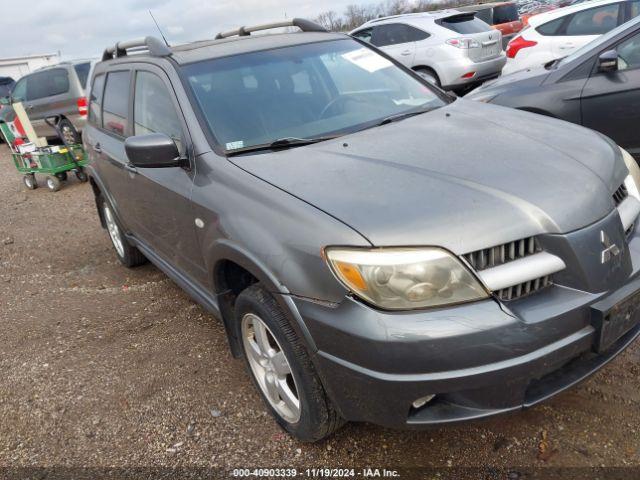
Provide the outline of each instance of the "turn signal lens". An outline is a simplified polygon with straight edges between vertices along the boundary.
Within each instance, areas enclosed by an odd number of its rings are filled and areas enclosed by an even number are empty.
[[[330,247],[325,250],[325,257],[338,280],[357,296],[368,302],[381,308],[392,310],[405,310],[441,306],[472,301],[487,298],[488,294],[481,284],[462,262],[445,250],[438,248],[394,248],[372,249]]]

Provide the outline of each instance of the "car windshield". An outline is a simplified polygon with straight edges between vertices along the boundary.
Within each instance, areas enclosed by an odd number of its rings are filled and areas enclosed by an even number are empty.
[[[554,67],[559,67],[567,64],[580,57],[591,50],[597,50],[599,46],[607,42],[612,38],[625,31],[632,28],[640,23],[640,17],[638,17],[613,29],[587,44],[579,48],[569,55],[561,59]]]
[[[351,39],[343,39],[274,49],[197,62],[183,67],[190,86],[211,132],[227,152],[270,143],[284,139],[303,140],[326,138],[348,133],[373,126],[390,117],[412,112],[426,111],[445,105],[447,97],[424,84],[376,52]]]

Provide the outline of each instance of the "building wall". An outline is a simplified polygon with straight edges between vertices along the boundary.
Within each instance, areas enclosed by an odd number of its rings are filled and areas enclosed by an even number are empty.
[[[6,76],[11,77],[16,80],[28,73],[45,66],[56,64],[60,62],[60,56],[57,54],[33,55],[21,57],[5,58],[0,58],[0,76]]]

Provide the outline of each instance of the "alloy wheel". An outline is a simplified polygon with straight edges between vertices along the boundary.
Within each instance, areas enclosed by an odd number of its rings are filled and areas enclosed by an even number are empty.
[[[121,237],[120,233],[119,228],[112,213],[110,208],[105,204],[104,209],[105,224],[106,223],[108,232],[111,239],[113,245],[120,257],[124,257],[124,246]]]
[[[259,316],[253,313],[246,313],[242,319],[241,326],[244,347],[251,370],[260,388],[274,410],[285,420],[290,423],[295,423],[300,419],[301,411],[298,390],[292,374],[290,365],[282,348],[271,331]]]

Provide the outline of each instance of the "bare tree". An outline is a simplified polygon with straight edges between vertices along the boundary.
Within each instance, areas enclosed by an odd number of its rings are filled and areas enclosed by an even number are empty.
[[[325,28],[330,31],[341,31],[345,30],[344,22],[337,12],[333,11],[327,11],[320,13],[316,19],[316,22],[323,26]]]

